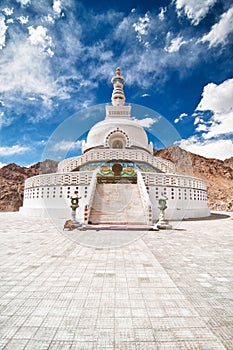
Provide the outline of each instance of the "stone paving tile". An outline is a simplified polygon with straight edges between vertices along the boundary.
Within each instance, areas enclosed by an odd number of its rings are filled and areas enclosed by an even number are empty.
[[[25,347],[21,349],[26,350],[46,350],[50,348],[51,341],[50,343],[50,341],[46,341],[40,340],[30,339],[32,340],[29,340]]]
[[[23,327],[19,328],[17,332],[14,335],[14,339],[20,339],[18,340],[25,339],[29,339],[33,338],[33,337],[38,330],[38,328],[36,327]]]
[[[137,347],[136,342],[124,341],[116,341],[115,344],[115,349],[118,350],[137,350]]]
[[[59,326],[59,329],[66,328],[73,328],[78,326],[80,318],[79,317],[67,316],[63,316],[61,322]]]
[[[59,327],[62,321],[63,317],[61,316],[47,316],[43,321],[41,325],[43,327],[47,328],[52,327],[50,328],[55,328]],[[34,320],[35,323],[38,320]],[[31,321],[27,322],[30,323],[30,322]]]
[[[0,339],[4,340],[5,339],[10,339],[16,334],[19,329],[19,327],[11,326],[7,326],[5,327],[1,327],[0,332]]]
[[[115,319],[113,318],[99,318],[96,320],[94,320],[96,328],[99,329],[104,328],[109,329],[107,328],[114,329],[115,323]],[[83,324],[83,319],[82,321],[82,326]],[[90,322],[89,318],[88,321],[89,322]],[[117,319],[116,320],[117,322]]]
[[[41,326],[34,335],[33,338],[33,339],[47,341],[52,341],[54,337],[57,330],[57,329],[52,328],[44,327]]]
[[[233,303],[232,299],[233,281],[233,221],[229,219],[210,221],[183,222],[181,226],[182,230],[152,232],[142,235],[140,239],[116,249],[102,249],[100,244],[107,237],[109,243],[114,231],[104,232],[98,246],[91,248],[74,243],[55,229],[52,223],[47,219],[27,218],[15,213],[0,213],[0,240],[2,249],[0,251],[1,267],[0,304],[0,350],[75,349],[142,349],[229,350],[233,350]],[[95,241],[102,232],[99,231],[95,236]]]
[[[134,328],[135,340],[138,341],[145,342],[149,341],[153,341],[155,340],[153,330],[151,329],[140,328],[136,328],[135,330]]]
[[[73,340],[75,336],[78,332],[76,328],[69,328],[67,329],[58,329],[53,338],[54,341],[71,341]]]
[[[49,347],[50,350],[70,350],[72,346],[73,342],[59,341],[52,341]]]
[[[73,342],[71,348],[69,349],[74,350],[93,350],[97,349],[97,344],[93,342],[79,341],[81,342]]]
[[[14,339],[10,340],[4,348],[4,350],[21,350],[25,348],[29,340],[27,339]]]
[[[74,332],[74,336],[73,340],[77,342],[81,342],[85,341],[89,342],[93,342],[97,341],[98,337],[97,331],[96,331],[94,327],[90,327],[88,328],[76,328]]]
[[[206,341],[202,342],[196,341],[195,342],[189,341],[190,342],[184,341],[178,341],[174,342],[170,342],[156,343],[157,348],[155,349],[164,350],[225,350],[226,348],[222,345],[216,341],[212,342]],[[145,349],[147,349],[146,346]]]
[[[25,321],[25,317],[24,316],[20,316],[14,315],[15,316],[7,317],[7,318],[5,322],[3,323],[7,326],[14,326],[19,327],[23,325],[24,325]]]

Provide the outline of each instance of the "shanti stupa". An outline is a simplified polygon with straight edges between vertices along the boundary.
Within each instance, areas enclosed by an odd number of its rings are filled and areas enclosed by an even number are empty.
[[[125,97],[123,89],[124,80],[118,67],[115,75],[111,81],[113,85],[112,105],[106,105],[106,115],[104,120],[96,124],[90,129],[87,138],[82,147],[82,155],[66,159],[60,162],[56,173],[39,175],[30,178],[25,181],[24,199],[23,206],[19,209],[22,213],[33,216],[52,216],[62,219],[69,219],[71,214],[70,203],[71,197],[80,196],[79,207],[76,212],[76,219],[83,224],[91,223],[143,224],[150,225],[159,218],[158,201],[161,195],[167,198],[166,220],[179,220],[185,218],[196,218],[210,215],[207,203],[206,185],[202,179],[177,174],[173,163],[165,159],[153,156],[153,144],[148,142],[147,132],[136,121],[131,118],[131,105],[125,105]]]

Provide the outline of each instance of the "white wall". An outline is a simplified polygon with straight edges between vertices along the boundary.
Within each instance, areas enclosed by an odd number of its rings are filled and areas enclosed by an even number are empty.
[[[56,216],[69,219],[71,215],[71,211],[70,206],[71,202],[70,198],[77,192],[77,196],[81,197],[80,206],[77,211],[77,218],[80,222],[84,222],[84,207],[87,203],[90,193],[90,184],[95,172],[79,172],[68,174],[54,174],[40,175],[26,180],[26,186],[24,194],[24,201],[23,206],[20,211],[28,215],[46,216],[46,211],[51,214],[48,216]],[[152,204],[152,216],[153,220],[157,220],[159,216],[158,201],[159,197],[163,194],[168,198],[167,203],[166,218],[169,220],[179,220],[183,218],[192,218],[208,216],[209,214],[208,204],[205,183],[199,179],[175,174],[149,173],[141,173]],[[61,177],[67,183],[61,184]],[[76,184],[70,185],[69,186],[69,180]],[[54,180],[53,185],[49,184]]]

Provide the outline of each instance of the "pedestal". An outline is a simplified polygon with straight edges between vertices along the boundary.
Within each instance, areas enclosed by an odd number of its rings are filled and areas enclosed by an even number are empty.
[[[72,219],[73,229],[78,228],[81,226],[83,226],[76,220],[76,210],[74,211],[73,209],[72,211]]]
[[[156,224],[155,222],[154,224],[151,228],[152,231],[159,231],[159,229]]]
[[[83,225],[77,221],[76,218],[76,210],[72,209],[71,215],[72,219],[66,221],[64,225],[64,229],[68,229],[70,231],[81,227]]]
[[[171,226],[167,220],[165,220],[165,216],[164,213],[161,213],[159,219],[159,221],[157,223],[157,228],[159,229],[163,229],[167,230],[172,229],[172,224]]]
[[[157,228],[159,229],[163,229],[168,230],[172,229],[172,225],[170,225],[168,221],[160,221],[160,219],[157,223]]]

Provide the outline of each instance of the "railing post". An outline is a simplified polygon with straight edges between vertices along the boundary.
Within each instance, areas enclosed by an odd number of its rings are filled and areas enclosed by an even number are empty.
[[[97,180],[97,176],[98,168],[93,174],[89,187],[89,189],[88,194],[86,199],[86,203],[84,206],[84,224],[88,224],[89,219],[90,215],[90,212],[93,200],[96,187]]]
[[[140,194],[143,204],[145,212],[147,224],[150,225],[152,225],[152,204],[149,196],[147,192],[145,184],[141,173],[139,172],[137,172],[138,182],[138,186]]]

